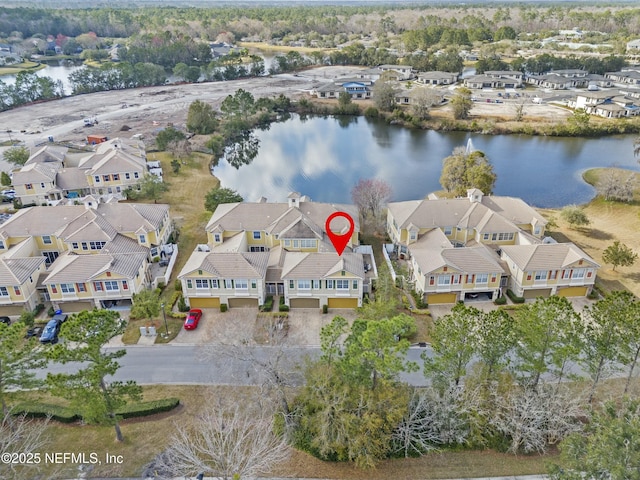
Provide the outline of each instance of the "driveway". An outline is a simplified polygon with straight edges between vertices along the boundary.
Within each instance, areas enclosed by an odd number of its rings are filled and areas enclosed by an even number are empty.
[[[205,344],[268,344],[265,329],[269,324],[269,320],[258,319],[258,311],[254,308],[234,308],[221,314],[218,309],[202,309],[203,315],[197,329],[190,331],[182,330],[171,343],[200,345]],[[322,327],[330,323],[335,316],[342,316],[351,323],[356,317],[356,311],[338,309],[332,310],[327,314],[323,314],[317,309],[296,309],[288,312],[286,335],[286,343],[291,346],[318,346],[320,342],[320,331]]]

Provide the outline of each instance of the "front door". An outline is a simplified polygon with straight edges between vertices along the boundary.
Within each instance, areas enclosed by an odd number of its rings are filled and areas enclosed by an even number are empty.
[[[277,291],[278,295],[284,295],[284,283],[278,283],[277,286]]]

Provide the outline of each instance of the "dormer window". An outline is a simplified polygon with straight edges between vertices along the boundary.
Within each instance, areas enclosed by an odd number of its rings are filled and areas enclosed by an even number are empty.
[[[215,235],[214,233],[214,242],[219,243],[221,240],[220,234],[216,233]]]
[[[95,183],[100,183],[100,177],[101,176],[98,175],[94,176]]]
[[[5,246],[3,241],[1,239],[0,241],[0,249],[5,249]]]
[[[254,231],[253,234],[253,238],[254,240],[258,240],[261,239],[261,232],[259,231]]]
[[[139,235],[139,242],[142,243],[146,243],[146,236],[144,234],[140,234],[142,235]]]
[[[48,235],[44,235],[43,234],[42,239],[43,244],[48,245],[49,245],[52,243],[51,238],[52,237]]]

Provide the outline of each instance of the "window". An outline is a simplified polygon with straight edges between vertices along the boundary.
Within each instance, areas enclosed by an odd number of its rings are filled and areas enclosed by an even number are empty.
[[[488,274],[478,274],[476,278],[476,284],[486,284],[488,281]]]
[[[113,174],[113,179],[114,181],[118,181],[119,179],[119,174]]]
[[[8,291],[6,287],[0,287],[0,296],[9,296]]]
[[[566,279],[570,278],[571,274],[571,270],[563,270],[563,273],[562,278],[565,279]]]
[[[444,230],[444,234],[447,235],[451,235],[453,230],[452,227],[445,227]]]
[[[186,281],[187,287],[188,289],[192,289],[193,288],[193,284],[191,279],[187,279]]]
[[[514,236],[514,234],[512,233],[500,233],[498,236],[498,240],[501,241],[509,240],[513,240]]]
[[[86,292],[86,287],[84,283],[79,283],[75,285],[77,286],[76,287],[78,292]]]
[[[434,276],[430,276],[429,279],[429,285],[434,285],[435,283],[435,278]]]
[[[29,190],[33,189],[33,185],[31,183],[27,183],[26,185],[25,183],[25,187],[28,191]]]
[[[209,283],[207,279],[197,279],[195,280],[196,284],[196,289],[208,289],[209,287]]]
[[[75,293],[75,289],[73,284],[71,284],[62,283],[60,286],[62,293]]]
[[[226,279],[224,280],[225,286],[225,288],[230,289],[232,289],[234,285],[233,280],[231,279]]]
[[[417,232],[415,231],[410,231],[410,240],[416,240],[417,234]]]
[[[293,248],[299,248],[299,240],[293,240]]]
[[[547,276],[547,272],[545,271],[536,271],[534,275],[534,279],[537,281],[544,280],[546,280]]]
[[[117,291],[119,290],[118,283],[117,281],[105,281],[104,283],[106,292],[107,291]]]
[[[146,236],[142,234],[140,235],[139,236],[139,242],[141,243],[145,243],[146,241]]]
[[[42,239],[43,244],[48,245],[50,245],[52,243],[51,238],[49,235],[44,235],[43,234]]]
[[[255,240],[261,239],[261,232],[259,231],[254,231],[253,234],[253,239],[257,239]]]
[[[255,279],[252,279],[251,282],[251,287],[252,289],[256,289],[257,287],[257,283]]]
[[[288,239],[287,238],[284,242],[285,247],[290,247],[291,243],[292,242]]]
[[[352,289],[357,290],[358,288],[358,282],[357,280],[353,280],[352,283]]]
[[[217,244],[218,243],[221,241],[220,234],[216,233],[215,235],[214,233],[214,240]]]
[[[320,280],[313,280],[313,289],[320,289]]]
[[[460,281],[461,276],[459,275],[454,275],[453,277],[453,281],[452,283],[457,285],[458,283],[459,285]]]
[[[79,246],[78,242],[72,242],[72,249],[78,249],[79,247]]]
[[[294,280],[289,280],[289,289],[294,289],[295,287]]]
[[[337,281],[336,279],[336,289],[341,290],[348,290],[349,288],[349,280],[342,279],[338,279]]]
[[[541,231],[541,230],[540,226],[536,226],[534,230],[534,235],[540,235]]]
[[[15,295],[20,296],[21,294],[21,292],[19,286],[14,286],[14,289]]]
[[[248,280],[246,279],[239,279],[235,280],[235,288],[238,290],[247,290],[248,288]]]
[[[45,187],[45,183],[43,182],[40,183],[42,189],[46,188]]]
[[[309,280],[298,280],[297,285],[298,283],[298,289],[301,290],[310,290],[311,288],[311,281]]]
[[[490,235],[489,233],[485,233],[483,236],[483,240],[489,240]]]
[[[100,250],[104,247],[105,243],[106,242],[89,242],[90,248],[93,250]]]
[[[249,249],[250,252],[263,252],[268,251],[267,247],[260,245],[256,245],[258,246],[250,246]]]
[[[51,285],[51,292],[55,294],[57,294],[57,289],[56,285]],[[4,288],[5,287],[0,287],[0,289]],[[1,289],[0,291],[1,293]],[[5,290],[6,292],[6,289]]]
[[[102,282],[93,282],[94,290],[97,292],[103,291],[103,287]]]
[[[134,178],[137,179],[139,178],[139,174],[138,172],[134,172]]]
[[[88,250],[88,246],[87,242],[82,242],[82,250],[86,250],[84,251]]]
[[[58,258],[59,254],[58,252],[47,251],[43,251],[43,255],[45,258],[45,262],[47,266],[51,264]]]
[[[130,173],[126,172],[128,173],[125,173],[125,179],[128,180],[130,179]]]
[[[219,288],[219,283],[218,279],[212,279],[211,278],[210,283],[211,288],[215,288],[215,289]]]
[[[333,289],[334,287],[334,280],[326,280],[326,288],[329,289]]]
[[[110,178],[110,176],[108,175],[103,175],[103,180],[106,182],[108,182]]]
[[[317,241],[314,239],[302,239],[301,241],[300,239],[300,244],[301,248],[315,248],[317,245]]]
[[[451,283],[451,276],[449,275],[439,275],[438,278],[438,284],[439,286],[443,286],[450,285]]]
[[[128,290],[128,284],[126,280],[123,280],[122,283],[123,290]]]
[[[573,270],[572,278],[575,279],[583,279],[585,275],[585,269],[577,269]]]
[[[4,243],[4,242],[0,240],[0,249],[4,249],[5,248]]]
[[[94,176],[95,183],[100,183],[100,176],[96,175],[97,176]]]
[[[493,233],[491,239],[493,240],[491,241],[496,241],[497,239],[497,235],[498,235],[497,233]]]

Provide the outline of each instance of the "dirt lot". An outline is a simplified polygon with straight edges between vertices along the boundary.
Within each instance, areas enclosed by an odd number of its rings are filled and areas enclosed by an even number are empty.
[[[181,126],[185,124],[188,107],[192,101],[199,99],[211,103],[216,107],[230,94],[241,88],[251,92],[255,97],[285,95],[293,96],[305,95],[313,88],[326,83],[334,78],[352,75],[364,67],[323,66],[307,70],[299,74],[286,74],[233,81],[161,86],[103,92],[69,97],[55,101],[26,106],[0,113],[0,124],[11,128],[11,138],[23,141],[29,146],[45,141],[52,135],[55,141],[82,141],[89,134],[102,134],[109,137],[128,136],[139,133],[147,136],[170,123]],[[475,116],[495,116],[501,118],[512,118],[515,114],[515,101],[508,100],[501,104],[476,102],[471,113]],[[558,120],[569,114],[562,109],[549,105],[536,105],[528,100],[524,110],[525,118],[538,118],[548,120]],[[84,117],[97,117],[99,124],[93,127],[84,127]],[[9,134],[2,128],[0,142],[9,140]],[[131,129],[125,133],[120,130],[125,125]],[[497,92],[484,96],[497,96]]]

